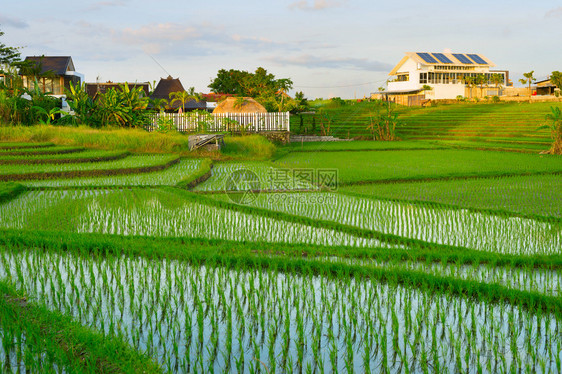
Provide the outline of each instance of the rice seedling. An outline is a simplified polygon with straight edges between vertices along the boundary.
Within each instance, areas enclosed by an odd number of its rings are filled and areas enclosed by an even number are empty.
[[[434,202],[464,209],[473,209],[501,211],[531,216],[553,217],[562,218],[562,205],[553,202],[562,201],[562,178],[558,175],[536,175],[532,176],[523,176],[488,178],[466,180],[432,181],[413,183],[378,184],[347,186],[340,188],[341,192],[368,197],[416,202]]]
[[[508,216],[491,215],[463,210],[397,202],[368,199],[331,193],[293,193],[289,194],[262,194],[249,204],[254,207],[307,217],[316,220],[325,220],[413,239],[436,243],[501,253],[520,254],[556,254],[562,246],[562,234],[557,223],[539,222],[534,220]],[[218,195],[217,199],[225,200],[228,198]]]
[[[390,246],[375,239],[367,239],[329,229],[318,228],[296,222],[285,222],[271,218],[219,208],[187,200],[174,193],[153,189],[117,190],[93,189],[91,190],[59,191],[31,191],[14,200],[0,206],[3,219],[0,225],[6,228],[56,230],[86,233],[95,233],[125,235],[187,237],[206,238],[261,242],[312,243],[325,245],[376,246]],[[64,220],[56,219],[65,216]]]
[[[294,178],[291,174],[290,170],[282,170],[275,168],[273,164],[265,162],[222,162],[214,165],[211,178],[195,187],[194,191],[221,191],[230,190],[234,188],[229,179],[233,173],[239,170],[250,170],[255,174],[259,181],[259,189],[266,190],[318,189],[317,187],[304,180],[298,178]],[[275,174],[278,170],[283,176],[278,178]],[[243,185],[242,188],[247,188]]]
[[[45,304],[49,309],[62,312],[107,335],[120,335],[137,350],[150,353],[159,363],[172,371],[187,371],[187,355],[192,368],[220,371],[226,367],[256,371],[262,361],[268,369],[274,366],[287,371],[317,367],[319,371],[364,371],[367,367],[395,372],[422,372],[430,367],[451,371],[470,371],[477,366],[491,372],[524,366],[537,371],[555,371],[561,356],[559,334],[561,316],[531,306],[523,307],[517,301],[493,303],[484,295],[478,299],[470,299],[404,284],[380,283],[374,279],[351,277],[343,272],[339,275],[316,274],[305,268],[298,274],[271,269],[226,268],[209,263],[198,265],[172,260],[152,260],[120,256],[86,256],[30,250],[4,250],[0,254],[0,277],[11,280],[34,300]],[[378,335],[365,333],[365,326],[369,326]],[[217,337],[230,335],[236,339],[226,341]],[[280,315],[277,308],[269,308],[271,304],[282,306]],[[219,302],[224,292],[226,304]],[[229,313],[233,314],[231,319],[222,318]],[[263,315],[263,324],[259,322],[258,315]],[[231,354],[218,354],[230,350]]]

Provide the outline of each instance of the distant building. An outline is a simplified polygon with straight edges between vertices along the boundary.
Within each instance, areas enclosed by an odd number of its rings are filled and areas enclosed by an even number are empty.
[[[170,100],[170,94],[174,92],[182,92],[186,91],[178,78],[175,79],[170,76],[166,78],[161,78],[154,91],[150,96],[151,100],[160,99]],[[202,100],[198,102],[199,101],[193,100],[188,100],[185,104],[183,111],[189,111],[198,109],[201,110],[206,110],[206,101]],[[169,106],[170,107],[169,111],[178,111],[182,105],[179,101],[175,101],[174,103]]]
[[[95,98],[98,93],[104,93],[111,88],[120,90],[122,85],[127,85],[130,90],[140,87],[144,93],[144,96],[149,97],[149,82],[133,83],[126,83],[128,82],[121,83],[113,82],[109,81],[104,83],[86,83],[85,86],[86,91],[91,98]]]
[[[381,93],[390,99],[405,105],[417,105],[425,99],[455,99],[459,96],[468,97],[477,97],[501,95],[501,88],[509,84],[509,72],[504,70],[493,71],[489,68],[497,66],[480,54],[445,53],[407,52],[403,58],[389,74],[392,78],[388,83],[388,90]],[[485,82],[479,84],[469,83],[470,79],[475,79],[480,76],[485,76]],[[492,81],[492,74],[500,74],[501,81],[498,85]]]
[[[82,74],[76,72],[74,64],[70,56],[29,56],[24,59],[30,63],[28,68],[24,69],[21,73],[24,87],[30,89],[34,89],[36,80],[40,91],[44,93],[49,93],[55,96],[61,96],[65,95],[65,90],[70,89],[70,83],[77,84],[82,84],[84,77]]]
[[[554,95],[555,91],[559,91],[559,89],[551,82],[550,78],[546,78],[548,79],[541,80],[536,82],[536,94],[539,95]]]

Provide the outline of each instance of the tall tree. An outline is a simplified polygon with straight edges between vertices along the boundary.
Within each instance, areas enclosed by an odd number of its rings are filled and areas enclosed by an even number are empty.
[[[555,85],[558,89],[562,90],[562,73],[558,71],[553,71],[551,74],[550,79],[551,83]]]
[[[531,84],[537,79],[532,75],[534,74],[534,70],[523,74],[524,78],[520,79],[520,83],[524,84],[528,84],[529,95],[531,95],[532,94],[531,89]]]
[[[20,60],[20,55],[19,48],[6,46],[5,44],[0,42],[0,65],[11,65],[11,64]],[[0,37],[4,36],[4,32],[0,31]]]
[[[247,96],[255,98],[260,97],[269,97],[273,96],[280,90],[287,90],[291,88],[293,83],[291,79],[286,78],[282,79],[276,79],[275,76],[262,67],[258,67],[254,73],[232,69],[227,71],[223,69],[219,70],[216,77],[208,86],[212,92],[218,93],[233,94],[239,96]]]

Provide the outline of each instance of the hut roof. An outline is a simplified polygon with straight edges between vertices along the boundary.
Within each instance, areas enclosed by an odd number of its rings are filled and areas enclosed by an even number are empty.
[[[170,76],[166,78],[161,78],[154,91],[150,98],[154,99],[158,98],[159,99],[165,98],[164,99],[168,100],[170,93],[175,92],[182,91],[186,91],[178,78],[175,79]]]
[[[170,76],[166,78],[161,78],[154,91],[150,97],[152,99],[163,99],[170,100],[170,93],[177,92],[182,92],[186,91],[178,78],[175,79]],[[190,100],[185,103],[185,110],[194,109],[206,109],[206,101],[200,101]],[[181,107],[181,103],[179,101],[175,101],[171,107],[174,109],[178,109]]]
[[[248,97],[244,97],[244,102],[239,106],[235,104],[239,98],[233,97],[228,97],[217,105],[217,106],[213,111],[213,113],[267,113],[267,110],[263,106],[253,99]]]

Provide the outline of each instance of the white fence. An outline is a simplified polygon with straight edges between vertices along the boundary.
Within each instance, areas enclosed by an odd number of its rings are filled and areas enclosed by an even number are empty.
[[[188,112],[183,114],[175,113],[155,113],[150,116],[151,121],[147,128],[148,132],[155,130],[159,127],[171,126],[181,132],[223,132],[227,131],[244,132],[290,131],[289,112],[249,113],[223,113],[211,114],[203,112]]]

